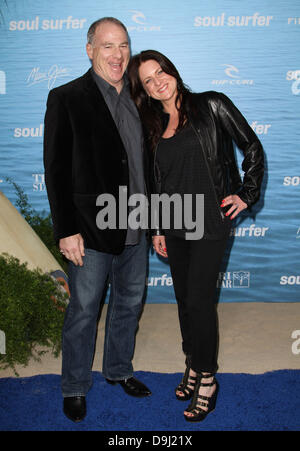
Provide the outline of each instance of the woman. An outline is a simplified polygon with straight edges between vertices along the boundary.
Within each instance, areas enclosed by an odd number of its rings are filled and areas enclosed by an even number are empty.
[[[243,116],[226,96],[218,92],[191,93],[184,85],[177,70],[170,60],[157,51],[147,50],[133,57],[128,67],[132,95],[140,114],[153,157],[154,179],[157,193],[175,194],[193,194],[193,216],[196,211],[196,193],[204,194],[204,234],[200,240],[186,239],[186,228],[177,229],[178,212],[174,211],[169,230],[156,229],[153,239],[153,245],[157,253],[169,259],[178,309],[183,351],[186,355],[186,369],[182,380],[176,389],[177,400],[193,400],[183,414],[187,421],[201,421],[214,409],[219,387],[215,375],[217,368],[217,346],[218,338],[215,299],[216,284],[232,221],[242,211],[250,207],[258,200],[263,174],[263,149],[257,137]],[[232,141],[242,150],[244,157],[242,168],[245,173],[242,183],[235,159]]]

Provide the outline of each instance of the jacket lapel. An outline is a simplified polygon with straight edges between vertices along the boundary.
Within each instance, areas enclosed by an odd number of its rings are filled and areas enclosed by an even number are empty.
[[[116,125],[114,120],[106,103],[102,94],[96,84],[93,78],[91,72],[91,68],[87,73],[83,75],[82,79],[83,83],[83,89],[85,90],[89,104],[93,107],[95,114],[95,121],[98,122],[98,121],[105,125],[106,132],[111,132],[111,134],[123,144]]]

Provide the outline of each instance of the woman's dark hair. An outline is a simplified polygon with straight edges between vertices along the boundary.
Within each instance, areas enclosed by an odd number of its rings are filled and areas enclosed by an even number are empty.
[[[132,57],[129,63],[127,71],[131,86],[131,95],[139,111],[142,122],[145,128],[151,149],[154,150],[164,130],[162,118],[162,106],[161,102],[148,96],[144,89],[139,76],[139,68],[141,64],[149,60],[155,60],[160,66],[165,73],[174,77],[177,81],[177,89],[178,93],[175,102],[175,104],[179,112],[179,122],[176,132],[182,128],[187,118],[186,103],[190,91],[184,84],[174,64],[165,56],[159,52],[154,50],[146,50]]]

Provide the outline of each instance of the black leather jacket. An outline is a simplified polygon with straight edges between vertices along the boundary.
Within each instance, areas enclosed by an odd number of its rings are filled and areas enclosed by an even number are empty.
[[[236,194],[250,207],[258,201],[264,170],[264,154],[262,146],[256,135],[244,117],[227,96],[219,92],[210,91],[197,94],[191,94],[188,103],[188,118],[199,140],[199,150],[203,152],[215,193],[217,204],[222,218],[224,214],[219,206],[223,198],[231,194]],[[240,177],[233,146],[233,140],[242,151],[244,155],[242,166],[244,173],[243,182]],[[156,188],[156,192],[161,193],[161,182],[159,170],[156,160],[156,149],[154,155],[154,177]],[[169,115],[162,112],[162,119],[166,128]]]

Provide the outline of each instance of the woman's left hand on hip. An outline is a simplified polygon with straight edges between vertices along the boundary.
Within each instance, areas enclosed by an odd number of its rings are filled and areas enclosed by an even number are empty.
[[[222,200],[221,206],[222,208],[228,206],[232,205],[225,215],[227,216],[231,215],[229,219],[234,219],[240,212],[247,208],[247,204],[243,201],[241,199],[238,195],[230,195],[228,196]]]

